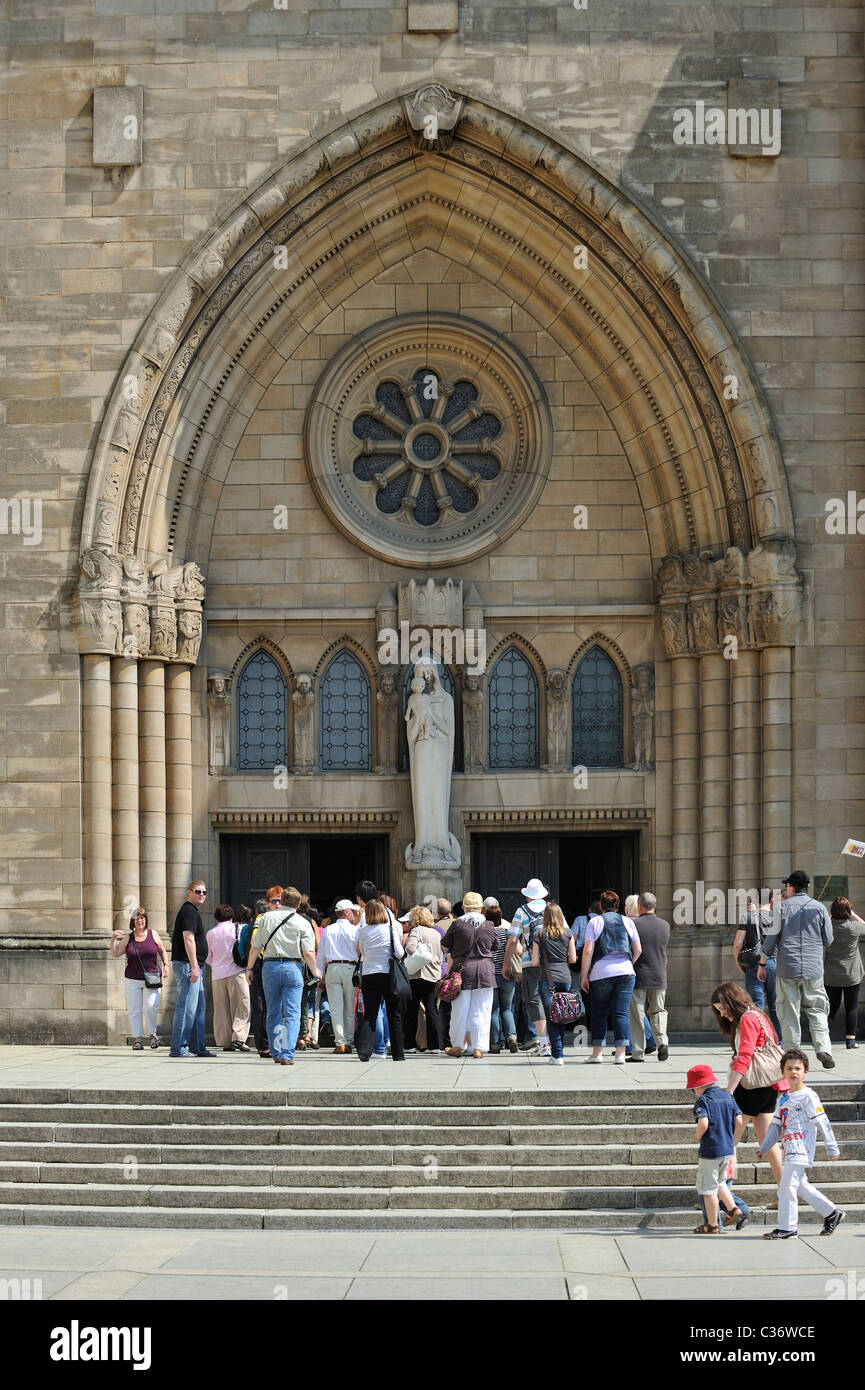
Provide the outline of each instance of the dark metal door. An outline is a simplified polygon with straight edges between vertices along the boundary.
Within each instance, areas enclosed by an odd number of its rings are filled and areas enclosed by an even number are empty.
[[[524,900],[521,890],[531,878],[538,877],[549,890],[551,898],[556,899],[558,892],[558,842],[554,837],[526,835],[478,835],[472,837],[472,888],[485,896],[491,895],[498,898],[504,916],[509,919]]]
[[[295,886],[304,892],[309,878],[309,839],[304,837],[268,836],[222,837],[220,888],[222,900],[236,908],[243,903],[253,908],[257,899],[264,897],[267,888],[274,885]]]

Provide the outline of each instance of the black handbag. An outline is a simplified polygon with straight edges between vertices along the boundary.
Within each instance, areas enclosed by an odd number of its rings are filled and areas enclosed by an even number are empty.
[[[412,999],[411,983],[405,967],[403,959],[395,957],[393,950],[393,923],[389,918],[390,926],[390,946],[391,950],[389,972],[389,993],[399,999],[408,1000]]]
[[[155,971],[148,971],[143,965],[137,945],[134,938],[134,934],[130,934],[130,938],[142,969],[144,982],[147,988],[154,989],[158,989],[162,987],[163,983],[163,977],[160,970]]]

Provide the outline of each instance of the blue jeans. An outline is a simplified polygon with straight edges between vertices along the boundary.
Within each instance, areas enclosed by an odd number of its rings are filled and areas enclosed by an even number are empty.
[[[271,1055],[275,1060],[293,1059],[299,1032],[301,999],[303,991],[303,975],[300,961],[287,959],[265,960],[262,971],[264,992],[267,1004],[267,1026]]]
[[[539,982],[539,993],[544,1009],[547,1020],[547,1025],[552,1057],[559,1058],[563,1056],[563,1037],[564,1031],[562,1026],[550,1020],[550,1006],[553,994],[553,990],[549,982],[542,978]]]
[[[170,1046],[170,1054],[176,1056],[192,1042],[191,1052],[197,1050],[197,1044],[195,1040],[196,1022],[200,1003],[202,1010],[202,1023],[201,1028],[203,1040],[203,1010],[204,996],[203,983],[200,966],[198,980],[192,984],[190,977],[192,968],[188,961],[173,961],[172,965],[177,991]]]
[[[375,1026],[374,1049],[374,1055],[381,1056],[386,1056],[386,1049],[390,1039],[390,1034],[384,1001],[381,1002]]]
[[[776,1010],[776,978],[777,962],[774,956],[766,962],[766,979],[765,983],[757,979],[757,966],[746,967],[745,978],[745,988],[759,1010],[767,1014],[774,1027],[779,1043],[781,1039],[781,1029]]]
[[[590,980],[591,1013],[592,1017],[592,1047],[602,1047],[606,1039],[608,1014],[612,1017],[616,1047],[627,1047],[630,1038],[629,1021],[629,1006],[635,983],[635,976],[633,972],[627,975],[619,975],[597,980]]]
[[[511,1036],[516,1036],[516,1026],[513,1009],[513,1003],[515,991],[515,981],[504,977],[497,972],[491,1019],[491,1046],[499,1046]]]

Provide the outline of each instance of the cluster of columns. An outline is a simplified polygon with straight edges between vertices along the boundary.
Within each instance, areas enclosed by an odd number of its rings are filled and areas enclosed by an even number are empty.
[[[104,654],[84,654],[82,660],[84,931],[102,934],[125,922],[134,906],[142,901],[156,922],[167,923],[167,914],[183,900],[192,872],[192,720],[191,666],[154,659],[140,661]]]
[[[657,808],[659,827],[657,840],[659,897],[669,904],[676,889],[695,891],[699,880],[707,891],[778,886],[792,867],[792,698],[793,648],[769,647],[759,650],[743,650],[731,660],[718,653],[674,656],[658,666]]]

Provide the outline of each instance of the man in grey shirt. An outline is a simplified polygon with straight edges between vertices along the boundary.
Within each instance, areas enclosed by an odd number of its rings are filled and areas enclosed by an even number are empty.
[[[764,983],[766,978],[765,962],[777,952],[777,982],[778,1008],[785,1047],[799,1048],[801,1044],[801,1010],[805,1011],[817,1056],[824,1068],[834,1068],[828,1025],[829,1002],[823,983],[824,947],[833,943],[833,930],[826,906],[807,895],[811,878],[801,870],[794,870],[784,882],[783,897],[773,913],[773,923],[763,941],[757,979]]]

